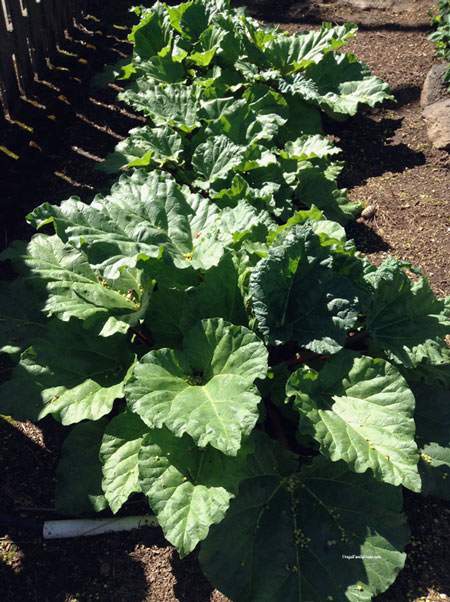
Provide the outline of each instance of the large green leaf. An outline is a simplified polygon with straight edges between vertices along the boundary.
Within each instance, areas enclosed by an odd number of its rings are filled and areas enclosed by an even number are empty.
[[[333,27],[329,24],[324,24],[320,30],[306,33],[287,35],[283,32],[278,34],[269,41],[264,49],[264,55],[270,65],[284,73],[295,72],[304,69],[312,64],[320,63],[324,55],[330,52],[335,51],[347,43],[349,39],[356,34],[356,27],[348,24]]]
[[[203,108],[208,114],[209,121],[207,133],[213,135],[224,135],[237,145],[249,147],[253,144],[262,143],[268,145],[273,142],[279,130],[286,122],[286,117],[277,113],[266,113],[263,102],[259,108],[256,101],[251,104],[244,98],[239,100],[225,98],[223,99],[215,99],[203,104]],[[214,108],[216,112],[216,119],[211,121]],[[242,155],[243,149],[238,147],[238,151]],[[275,106],[270,108],[275,111],[279,108]],[[258,107],[255,111],[252,107]]]
[[[85,422],[75,426],[65,440],[62,448],[61,455],[57,468],[56,507],[58,512],[77,516],[82,513],[99,512],[108,506],[101,487],[102,473],[99,457],[100,446],[106,423],[105,419],[95,422]]]
[[[426,380],[426,373],[436,371],[436,380],[440,380],[438,376],[440,369],[442,370],[442,383],[450,385],[450,348],[443,337],[437,337],[424,340],[424,342],[409,348],[398,358],[402,360],[400,365],[405,369],[409,370],[409,374],[417,380]],[[395,355],[390,355],[394,361],[398,361]],[[445,375],[446,371],[448,375],[446,379]],[[435,380],[433,376],[430,380]]]
[[[106,499],[113,513],[117,513],[131,494],[140,492],[139,472],[138,459],[143,439],[148,429],[138,416],[128,411],[125,411],[113,418],[106,428],[100,448],[100,457],[102,464],[102,471],[103,475],[102,486]]]
[[[245,149],[235,144],[228,138],[222,135],[208,138],[206,142],[197,147],[192,158],[192,165],[203,181],[207,185],[219,179],[226,177],[230,171],[237,167],[241,163]]]
[[[151,430],[145,437],[139,455],[139,468],[141,487],[158,519],[166,537],[177,549],[182,556],[191,552],[199,542],[207,536],[210,526],[222,520],[241,479],[245,476],[246,457],[250,450],[246,447],[242,448],[237,457],[226,456],[210,447],[200,450],[190,438],[185,435],[181,438],[175,437],[168,429]]]
[[[146,354],[136,366],[126,389],[127,399],[133,411],[140,415],[143,421],[152,428],[160,428],[164,425],[176,435],[189,434],[200,447],[210,445],[228,455],[236,456],[240,447],[242,438],[252,431],[258,416],[257,406],[260,400],[253,385],[256,378],[264,378],[267,370],[267,352],[261,341],[247,328],[230,324],[221,319],[206,319],[190,330],[184,338],[183,351],[162,349]]]
[[[107,157],[100,167],[101,170],[110,173],[114,173],[123,168],[140,167],[145,167],[154,163],[163,166],[168,162],[178,163],[183,148],[183,144],[181,136],[171,128],[167,127],[152,128],[148,126],[131,129],[128,137],[117,145],[114,152]]]
[[[183,82],[186,78],[186,72],[183,66],[178,62],[173,60],[173,57],[167,55],[161,56],[156,55],[143,62],[138,63],[136,67],[138,75],[145,78],[149,82],[153,80],[156,83],[162,82],[170,84],[175,84]]]
[[[348,333],[357,323],[358,303],[355,290],[350,280],[338,273],[333,267],[329,250],[322,246],[311,226],[295,226],[290,230],[280,244],[271,248],[267,259],[261,260],[251,276],[250,287],[253,303],[253,308],[260,330],[269,342],[277,344],[293,341],[318,353],[335,353],[341,349]]]
[[[321,105],[324,109],[328,108],[329,112],[339,115],[352,116],[356,115],[361,105],[366,106],[373,107],[386,101],[393,99],[388,85],[376,76],[368,76],[361,80],[344,82],[339,85],[339,89],[337,93],[329,92],[321,99]]]
[[[104,336],[109,336],[117,332],[126,332],[130,325],[134,326],[142,317],[148,304],[150,282],[144,283],[139,272],[128,270],[122,271],[115,280],[110,280],[103,274],[93,269],[84,253],[63,242],[56,236],[35,235],[28,245],[19,244],[2,254],[13,261],[29,286],[46,284],[47,298],[43,311],[48,315],[54,315],[65,322],[74,317],[84,321],[85,328],[95,328]],[[48,215],[58,212],[58,208],[48,205]]]
[[[120,98],[148,116],[159,126],[168,126],[176,128],[188,133],[200,126],[198,115],[200,107],[200,92],[198,88],[180,85],[147,84],[140,90],[128,90],[120,94]]]
[[[320,62],[309,67],[306,71],[280,79],[279,86],[282,92],[299,96],[308,102],[315,104],[334,117],[339,119],[355,115],[361,106],[374,106],[392,98],[388,84],[371,74],[367,66],[359,62],[353,54],[338,54],[328,53]]]
[[[90,206],[76,199],[70,199],[57,207],[46,204],[39,207],[28,216],[29,221],[39,227],[52,221],[58,235],[75,247],[84,249],[91,262],[112,279],[121,273],[120,268],[126,265],[133,267],[140,258],[159,257],[164,247],[180,268],[195,267],[210,267],[217,264],[223,252],[223,245],[217,239],[217,231],[211,231],[211,227],[217,219],[218,209],[206,200],[180,188],[171,176],[155,171],[148,174],[138,171],[129,176],[124,176],[112,187],[111,194],[105,197],[98,196]]]
[[[182,556],[192,551],[200,540],[205,539],[211,526],[223,520],[231,499],[237,493],[240,480],[259,475],[275,475],[281,460],[294,471],[296,467],[296,458],[278,447],[277,443],[262,433],[255,432],[244,444],[236,457],[227,456],[210,447],[200,450],[188,436],[177,438],[166,429],[152,430],[145,436],[139,455],[139,468],[142,491],[147,495],[151,507],[156,514],[166,537],[177,549]]]
[[[325,365],[319,373],[303,366],[290,377],[287,387],[287,394],[294,397],[294,404],[300,415],[300,430],[313,436],[320,445],[321,452],[333,461],[344,460],[353,471],[361,473],[370,469],[376,478],[394,485],[402,485],[414,491],[420,491],[421,483],[417,467],[419,456],[414,438],[415,428],[413,417],[415,403],[414,396],[404,379],[396,368],[383,360],[358,355],[348,351],[342,351]]]
[[[168,7],[167,10],[172,27],[178,32],[188,39],[195,41],[206,28],[208,24],[208,20],[206,10],[203,2],[198,0],[193,0],[185,2],[173,7]]]
[[[298,161],[305,161],[315,159],[319,159],[331,156],[340,153],[340,149],[335,146],[326,138],[320,135],[315,135],[311,136],[302,136],[292,141],[286,142],[284,149],[280,154],[284,157],[294,159]]]
[[[212,58],[208,65],[215,59],[214,63],[224,64],[232,67],[238,59],[241,52],[241,43],[239,34],[236,30],[229,26],[229,22],[224,17],[224,11],[218,8],[219,3],[216,1],[215,6],[216,10],[220,11],[220,17],[218,22],[212,24],[206,29],[202,33],[199,39],[199,43],[204,55],[212,54]],[[205,66],[203,63],[199,66]]]
[[[0,412],[19,419],[39,420],[50,414],[64,425],[68,425],[86,420],[97,420],[110,412],[116,399],[122,398],[125,379],[134,359],[126,338],[119,334],[112,336],[107,339],[95,336],[83,328],[80,322],[72,320],[68,323],[53,321],[48,324],[45,333],[31,341],[31,346],[22,353],[19,363],[13,372],[11,378],[0,386]]]
[[[140,22],[132,28],[129,39],[134,45],[134,52],[142,59],[148,59],[152,57],[165,47],[170,38],[170,33],[168,24],[161,10],[147,10],[141,16]]]
[[[202,546],[200,557],[201,565],[207,576],[223,593],[237,602],[323,602],[327,600],[358,602],[369,602],[373,595],[384,591],[391,585],[406,560],[403,551],[409,535],[405,519],[401,512],[402,502],[401,492],[396,488],[377,482],[365,475],[352,474],[343,463],[330,464],[323,458],[316,458],[311,466],[288,478],[269,476],[244,481],[223,522],[212,528],[209,536]]]
[[[430,340],[450,334],[450,318],[445,309],[445,302],[436,298],[425,278],[413,281],[406,274],[402,263],[394,259],[388,259],[378,269],[367,274],[366,280],[373,290],[367,301],[367,329],[377,347],[385,351],[396,362],[410,367],[417,365],[418,361],[430,352],[429,359],[435,357]]]

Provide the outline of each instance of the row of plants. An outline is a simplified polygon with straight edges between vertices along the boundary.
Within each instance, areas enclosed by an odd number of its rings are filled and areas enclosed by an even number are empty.
[[[340,149],[322,132],[322,114],[341,120],[390,97],[388,87],[342,47],[355,33],[355,27],[325,25],[318,31],[289,35],[275,28],[265,28],[223,0],[193,0],[173,7],[157,2],[150,8],[135,9],[140,19],[130,36],[134,44],[133,60],[121,73],[127,87],[120,98],[148,117],[147,125],[132,131],[103,165],[108,172],[121,174],[108,195],[98,195],[90,205],[74,197],[57,206],[43,204],[28,215],[28,222],[40,231],[29,243],[17,242],[0,256],[14,267],[20,278],[3,284],[0,299],[2,329],[0,349],[9,362],[8,379],[0,386],[0,412],[21,419],[40,420],[50,415],[69,429],[57,472],[56,509],[71,515],[103,511],[119,512],[132,494],[144,494],[168,541],[184,556],[200,546],[200,563],[211,582],[236,602],[368,600],[389,587],[404,564],[409,532],[402,506],[402,490],[449,496],[450,451],[449,426],[450,351],[444,338],[450,333],[450,300],[435,297],[426,279],[408,263],[390,258],[376,268],[347,240],[343,225],[361,210],[336,183],[343,164],[334,160]]]
[[[430,36],[429,39],[435,43],[438,56],[450,63],[450,0],[439,0],[439,11],[437,15],[433,16],[432,23],[435,30]],[[445,78],[450,87],[450,65]]]

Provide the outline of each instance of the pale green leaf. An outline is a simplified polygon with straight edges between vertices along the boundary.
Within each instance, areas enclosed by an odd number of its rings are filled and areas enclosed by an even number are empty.
[[[192,165],[198,175],[202,178],[206,185],[227,176],[229,172],[236,168],[240,163],[243,157],[245,150],[244,148],[235,144],[228,138],[224,135],[211,137],[204,143],[199,145],[194,152],[192,159]]]
[[[250,433],[258,419],[257,407],[260,399],[252,385],[256,378],[264,378],[267,370],[267,352],[261,341],[247,328],[230,324],[221,319],[206,319],[190,330],[185,337],[182,351],[163,349],[151,352],[144,356],[134,369],[132,377],[126,388],[126,395],[131,408],[152,428],[168,427],[178,437],[187,432],[201,448],[209,444],[228,455],[236,455],[240,447],[242,437]]]
[[[278,463],[282,462],[287,466],[296,467],[295,455],[291,457],[264,434],[256,432],[246,441],[236,457],[227,456],[208,446],[204,449],[200,450],[188,436],[177,438],[166,429],[152,430],[145,436],[139,455],[139,466],[142,491],[147,495],[151,508],[155,513],[167,539],[174,545],[182,556],[192,551],[200,540],[205,539],[211,526],[223,520],[231,499],[237,493],[239,484],[242,479],[260,475],[277,474]]]
[[[303,136],[293,141],[286,143],[283,151],[281,151],[281,156],[299,161],[305,161],[320,158],[328,157],[340,153],[340,149],[335,146],[326,138],[320,135],[316,135],[312,136]]]
[[[402,485],[414,491],[420,491],[421,483],[417,468],[418,458],[417,446],[414,439],[415,427],[413,416],[415,404],[414,396],[404,379],[395,367],[383,360],[357,355],[348,351],[343,351],[325,365],[320,372],[302,367],[291,376],[287,386],[287,394],[294,397],[294,404],[300,415],[300,429],[313,437],[319,443],[321,452],[333,461],[344,460],[354,472],[362,473],[370,469],[376,478],[394,485]]]
[[[178,62],[174,61],[171,56],[159,56],[157,55],[137,64],[137,70],[138,76],[143,76],[149,83],[152,79],[156,83],[163,82],[169,84],[174,84],[183,82],[186,78],[186,72],[183,66]]]
[[[150,294],[149,287],[150,283],[143,284],[140,272],[122,271],[115,280],[110,280],[101,273],[93,269],[84,253],[63,242],[56,236],[35,235],[28,245],[9,249],[6,256],[11,258],[30,285],[45,283],[47,291],[47,300],[42,310],[48,315],[54,315],[65,322],[74,317],[84,321],[85,327],[96,329],[104,336],[109,336],[117,332],[125,332],[139,321],[145,312]],[[39,208],[49,216],[58,213],[58,208],[48,205]],[[72,206],[77,201],[67,201]]]
[[[190,40],[195,41],[206,28],[208,24],[208,21],[204,3],[198,0],[192,0],[173,7],[168,7],[167,10],[172,27],[178,32]]]
[[[140,22],[133,27],[128,39],[134,44],[134,52],[142,59],[149,59],[159,52],[167,43],[170,37],[169,30],[164,18],[160,11],[147,10],[141,17]]]
[[[183,150],[181,136],[169,127],[152,128],[147,126],[130,130],[128,137],[117,145],[114,152],[109,155],[101,165],[100,169],[108,173],[114,173],[123,168],[138,167],[144,167],[149,165],[153,162],[162,166],[169,162],[177,163]]]
[[[284,73],[293,72],[304,69],[312,64],[319,63],[325,54],[337,50],[348,42],[356,33],[356,27],[350,24],[340,25],[332,28],[329,24],[324,24],[320,30],[306,33],[298,33],[287,35],[280,33],[271,39],[264,48],[264,53],[266,58],[272,66]]]
[[[207,269],[219,262],[224,250],[224,244],[219,241],[217,228],[212,228],[218,219],[218,209],[207,200],[180,187],[171,176],[157,171],[147,173],[138,171],[129,176],[122,176],[112,188],[110,195],[104,197],[98,196],[90,206],[74,198],[64,202],[58,207],[47,204],[40,206],[28,216],[29,221],[39,227],[52,221],[57,234],[72,245],[85,251],[91,263],[109,278],[121,278],[124,266],[134,268],[140,260],[160,257],[163,248],[172,257],[177,267],[182,268]]]
[[[134,90],[130,89],[120,94],[120,99],[126,102],[147,115],[154,121],[157,126],[168,126],[176,128],[188,133],[200,126],[198,115],[200,107],[200,96],[199,89],[181,84],[177,85],[158,85],[147,83],[142,89]]]

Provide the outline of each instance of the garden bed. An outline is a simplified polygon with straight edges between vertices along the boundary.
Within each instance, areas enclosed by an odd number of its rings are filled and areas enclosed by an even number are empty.
[[[412,3],[412,9],[402,13],[337,9],[333,2],[316,6],[292,5],[283,17],[283,27],[296,30],[314,26],[321,20],[341,21],[350,20],[360,23],[360,32],[351,47],[379,76],[391,83],[398,103],[331,127],[343,150],[348,167],[342,182],[351,189],[351,197],[376,207],[374,217],[348,228],[360,247],[378,263],[387,253],[410,260],[425,269],[437,294],[449,294],[448,267],[450,255],[448,215],[450,203],[448,153],[431,149],[421,117],[419,99],[422,82],[434,59],[433,47],[427,40],[431,2]],[[48,75],[61,90],[46,93],[47,111],[26,102],[18,113],[18,120],[34,128],[33,136],[18,124],[5,124],[1,143],[20,159],[2,153],[2,173],[9,177],[3,184],[4,242],[29,234],[22,226],[24,214],[43,201],[57,202],[75,193],[88,201],[96,189],[107,186],[109,178],[91,169],[139,119],[114,101],[115,89],[91,92],[88,99],[80,93],[81,86],[102,63],[111,61],[116,51],[128,53],[123,30],[126,2],[115,18],[100,14],[82,23],[89,33],[79,29],[87,64],[66,56],[60,57],[68,71],[57,71]],[[201,576],[194,557],[180,561],[172,548],[165,545],[159,531],[146,529],[136,533],[77,541],[44,543],[25,532],[9,532],[1,544],[2,565],[0,575],[4,600],[146,600],[150,602],[201,602],[225,600]],[[1,421],[2,512],[51,518],[54,469],[61,444],[60,430],[49,421],[37,426]],[[383,596],[384,601],[414,600],[427,595],[428,589],[436,592],[430,600],[445,600],[450,588],[446,559],[450,538],[450,511],[448,504],[410,494],[405,498],[413,532],[407,565],[394,587]],[[268,20],[281,19],[262,6],[258,14]],[[143,508],[131,502],[130,509],[139,512]],[[90,48],[95,36],[97,50]],[[49,136],[48,123],[53,129]]]

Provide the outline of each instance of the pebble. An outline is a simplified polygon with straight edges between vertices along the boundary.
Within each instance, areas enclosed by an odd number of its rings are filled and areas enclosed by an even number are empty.
[[[361,213],[361,217],[362,217],[367,220],[372,219],[376,214],[376,207],[372,205],[368,205]]]

